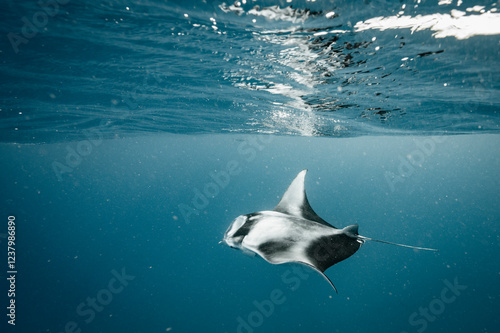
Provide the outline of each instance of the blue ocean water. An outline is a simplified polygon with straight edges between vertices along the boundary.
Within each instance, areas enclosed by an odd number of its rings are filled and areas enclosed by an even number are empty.
[[[108,1],[44,0],[40,1],[3,1],[0,13],[0,161],[1,165],[0,218],[1,277],[2,332],[238,332],[497,332],[500,289],[500,207],[500,93],[500,21],[496,1],[250,1]],[[353,256],[325,271],[339,291],[338,295],[314,270],[295,264],[272,265],[218,243],[236,216],[273,208],[299,170],[308,169],[306,188],[311,207],[323,218],[339,228],[358,223],[361,236],[440,250],[436,254],[367,241]],[[8,267],[8,251],[9,220],[15,222],[15,266]]]

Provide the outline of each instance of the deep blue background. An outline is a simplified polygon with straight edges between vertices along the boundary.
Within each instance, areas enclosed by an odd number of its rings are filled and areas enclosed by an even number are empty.
[[[447,136],[403,182],[396,184],[393,193],[385,176],[387,170],[397,175],[401,159],[418,154],[417,141],[434,140],[428,137],[370,137],[342,139],[242,136],[238,135],[186,136],[169,135],[104,141],[59,182],[52,168],[53,161],[64,161],[67,147],[76,147],[78,142],[44,145],[2,145],[2,215],[16,215],[18,260],[17,331],[61,332],[68,321],[76,321],[84,332],[163,332],[168,328],[180,332],[203,331],[236,332],[239,316],[246,319],[256,308],[253,302],[267,300],[274,289],[280,290],[285,298],[255,332],[298,331],[337,332],[416,332],[420,325],[410,326],[409,316],[440,296],[447,280],[468,286],[427,328],[428,332],[471,331],[494,332],[499,323],[496,314],[499,304],[498,226],[500,221],[499,198],[499,136],[489,135]],[[439,253],[412,250],[369,241],[351,258],[326,271],[339,290],[337,296],[323,278],[305,267],[306,281],[291,270],[293,265],[270,265],[258,257],[252,258],[218,243],[232,220],[238,215],[273,208],[292,179],[302,168],[308,168],[306,187],[311,205],[323,217],[338,228],[359,222],[361,235],[401,243],[439,248]],[[188,225],[179,211],[179,203],[190,205],[195,193],[212,181],[209,173],[225,169],[230,160],[242,169],[198,214],[192,214]],[[107,287],[113,275],[110,271],[123,269],[135,278],[88,324],[75,312],[78,305]],[[270,142],[250,148],[253,139]]]

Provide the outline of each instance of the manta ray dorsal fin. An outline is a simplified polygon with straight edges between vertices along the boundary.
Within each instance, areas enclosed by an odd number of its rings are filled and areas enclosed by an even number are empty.
[[[306,169],[300,172],[292,182],[278,204],[274,209],[275,211],[313,221],[332,227],[334,227],[324,220],[315,213],[308,202],[305,190],[305,176],[308,170]]]

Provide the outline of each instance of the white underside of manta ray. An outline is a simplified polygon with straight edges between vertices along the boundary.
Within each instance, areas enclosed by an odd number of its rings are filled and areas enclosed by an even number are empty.
[[[307,170],[302,170],[292,182],[276,207],[271,211],[262,211],[250,214],[238,216],[231,224],[225,233],[223,241],[232,248],[236,248],[246,252],[252,252],[259,255],[271,264],[294,263],[299,263],[307,265],[317,271],[329,282],[337,293],[337,290],[324,271],[335,264],[346,259],[355,253],[366,240],[370,240],[400,246],[416,249],[434,251],[438,250],[393,243],[369,238],[358,235],[358,225],[356,224],[340,229],[336,228],[318,216],[312,209],[306,197],[304,182]]]

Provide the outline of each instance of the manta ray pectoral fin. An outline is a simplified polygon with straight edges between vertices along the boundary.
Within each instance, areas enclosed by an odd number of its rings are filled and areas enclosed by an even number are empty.
[[[303,262],[296,262],[302,264],[303,264],[311,268],[317,272],[321,275],[322,275],[324,279],[328,281],[328,282],[333,288],[338,295],[338,292],[336,288],[332,282],[322,271],[310,264]]]
[[[251,257],[255,257],[256,255],[256,253],[243,247],[239,248],[239,250],[243,251],[241,252],[248,256]]]
[[[305,176],[307,172],[306,168],[298,174],[289,186],[279,203],[274,209],[275,211],[313,221],[332,227],[334,227],[324,220],[315,213],[311,207],[308,201],[305,190]]]
[[[368,240],[387,244],[410,248],[414,249],[432,251],[439,252],[439,250],[437,249],[428,248],[413,246],[402,244],[395,243],[381,240],[373,239],[371,238],[358,235],[358,239],[360,239],[364,241]]]

